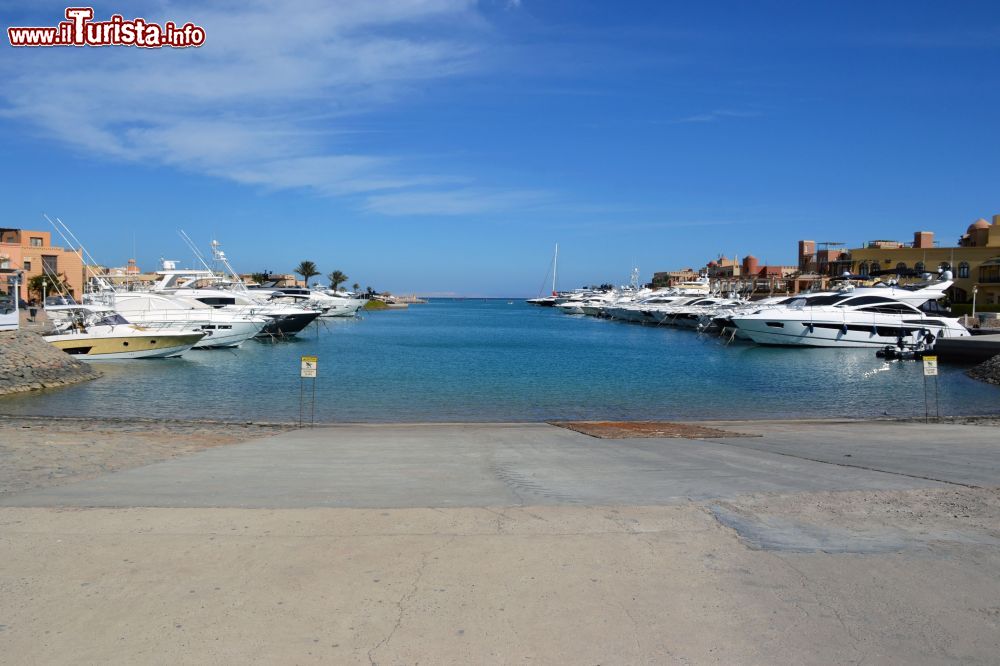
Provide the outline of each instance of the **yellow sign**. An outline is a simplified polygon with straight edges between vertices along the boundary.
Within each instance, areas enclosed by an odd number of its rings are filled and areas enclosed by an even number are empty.
[[[317,376],[318,357],[314,356],[301,356],[301,365],[300,378],[316,378]]]
[[[923,372],[925,376],[938,376],[938,367],[937,356],[923,356]]]

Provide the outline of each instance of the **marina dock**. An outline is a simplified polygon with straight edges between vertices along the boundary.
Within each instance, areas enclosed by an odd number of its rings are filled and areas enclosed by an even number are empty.
[[[936,341],[934,348],[935,352],[942,361],[955,362],[969,362],[980,363],[1000,354],[1000,333],[995,334],[977,335],[959,338],[943,338]]]

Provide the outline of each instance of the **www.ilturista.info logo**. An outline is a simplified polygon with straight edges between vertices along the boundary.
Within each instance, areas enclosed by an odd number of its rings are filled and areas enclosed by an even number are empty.
[[[169,47],[173,48],[200,47],[206,40],[206,29],[189,22],[180,27],[170,20],[161,26],[139,18],[125,20],[122,15],[115,14],[107,21],[92,21],[95,11],[90,7],[70,7],[65,10],[66,21],[61,21],[56,27],[8,27],[7,32],[12,47],[93,46],[135,46],[145,48]]]

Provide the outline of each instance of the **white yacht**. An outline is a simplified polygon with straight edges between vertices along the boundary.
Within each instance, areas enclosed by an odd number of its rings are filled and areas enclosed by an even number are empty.
[[[251,290],[252,292],[267,291],[271,294],[270,301],[276,303],[288,303],[301,305],[308,308],[319,309],[322,317],[354,317],[366,302],[362,299],[358,299],[343,296],[332,291],[316,287],[311,288],[295,287],[262,287],[264,288]]]
[[[615,291],[608,291],[583,290],[576,291],[562,299],[558,299],[554,307],[566,314],[585,314],[584,309],[584,305],[606,304],[612,302],[616,296]]]
[[[270,302],[268,290],[249,290],[241,283],[227,282],[208,270],[184,269],[157,270],[160,280],[151,288],[154,292],[204,304],[216,308],[251,316],[260,316],[269,319],[257,337],[278,337],[293,336],[321,315],[321,310],[285,303]]]
[[[688,304],[700,299],[701,297],[679,293],[669,288],[644,299],[632,303],[616,304],[602,309],[605,316],[615,319],[634,323],[659,324],[670,307]]]
[[[112,360],[177,357],[190,349],[206,335],[203,331],[175,326],[145,326],[132,323],[110,308],[96,305],[62,305],[47,308],[46,313],[56,328],[52,333],[43,336],[45,340],[67,353],[85,360]]]
[[[938,306],[935,300],[925,301],[922,309],[909,302],[894,298],[886,291],[886,296],[851,292],[799,297],[787,303],[733,315],[731,320],[736,329],[755,343],[770,345],[826,347],[877,347],[925,344],[942,337],[963,337],[971,334]]]
[[[698,328],[703,319],[707,317],[712,317],[725,310],[731,310],[745,303],[742,299],[710,296],[702,298],[686,299],[686,302],[672,304],[665,307],[656,309],[653,313],[653,317],[658,320],[658,324],[693,329]]]
[[[146,292],[124,292],[110,293],[104,292],[103,302],[125,316],[130,322],[147,325],[160,325],[175,323],[197,328],[205,333],[205,337],[195,344],[195,348],[234,348],[259,335],[270,321],[267,317],[223,309],[217,309],[195,300],[183,300],[160,293]]]

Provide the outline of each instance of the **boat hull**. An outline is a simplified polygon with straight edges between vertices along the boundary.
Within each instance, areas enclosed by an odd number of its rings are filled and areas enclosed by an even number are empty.
[[[745,335],[755,343],[763,345],[780,346],[879,348],[898,344],[902,332],[902,340],[910,345],[922,340],[924,333],[931,333],[935,338],[960,336],[943,323],[926,322],[909,324],[846,324],[842,322],[824,321],[803,322],[794,320],[752,319],[733,318],[733,323],[741,335]]]
[[[65,352],[82,360],[121,360],[155,358],[167,358],[179,355],[189,350],[204,336],[200,332],[177,335],[158,335],[117,337],[113,336],[103,337],[93,337],[74,334],[46,336],[46,341]]]
[[[257,322],[251,321],[244,322],[214,323],[202,325],[201,329],[206,335],[193,347],[197,349],[230,348],[238,347],[248,340],[257,336],[268,322],[264,321]]]
[[[296,314],[281,315],[273,318],[268,322],[257,336],[261,338],[293,336],[302,330],[316,319],[320,313],[315,311]]]
[[[358,311],[362,308],[365,302],[360,299],[355,299],[343,304],[338,304],[331,306],[322,313],[321,318],[347,317],[352,317],[357,316]]]

